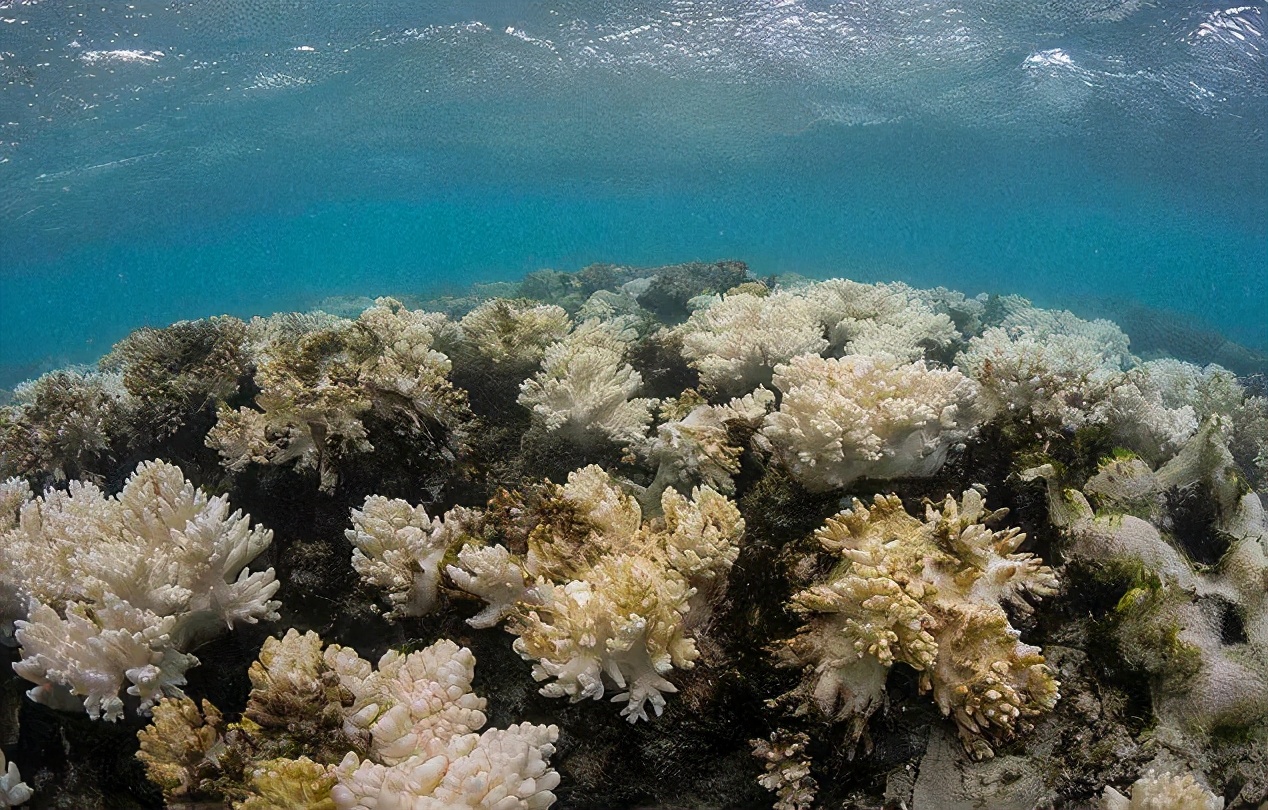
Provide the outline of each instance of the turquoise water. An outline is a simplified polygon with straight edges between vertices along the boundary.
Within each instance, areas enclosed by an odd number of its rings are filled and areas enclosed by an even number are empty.
[[[1141,305],[1214,330],[1255,349],[1268,350],[1268,159],[1268,65],[1264,53],[1265,4],[1024,3],[479,3],[455,11],[424,3],[161,2],[86,4],[52,0],[0,0],[0,388],[67,362],[91,362],[131,328],[226,312],[242,316],[313,306],[329,295],[425,294],[481,280],[511,279],[543,266],[571,270],[595,261],[648,265],[699,259],[740,258],[759,274],[793,272],[1024,294],[1040,304],[1100,313]]]

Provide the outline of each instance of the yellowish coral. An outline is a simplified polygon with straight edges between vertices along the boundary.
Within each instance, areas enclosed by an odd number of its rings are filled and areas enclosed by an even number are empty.
[[[1131,786],[1128,797],[1111,787],[1106,787],[1101,804],[1102,810],[1223,810],[1224,801],[1199,784],[1190,772],[1179,775],[1168,773],[1159,773],[1151,769]]]
[[[732,501],[706,486],[693,491],[690,499],[669,488],[660,499],[663,517],[644,522],[639,505],[600,468],[594,465],[571,473],[568,482],[538,506],[538,521],[528,534],[526,555],[520,556],[499,545],[464,547],[447,573],[459,587],[485,599],[490,606],[471,620],[474,626],[488,627],[507,616],[517,652],[534,662],[534,679],[546,682],[542,694],[574,700],[602,698],[611,683],[619,690],[613,700],[627,703],[621,712],[633,722],[647,717],[647,706],[658,715],[665,705],[664,693],[678,691],[667,675],[691,667],[698,655],[691,632],[708,618],[710,603],[721,595],[727,574],[737,554],[744,523]]]
[[[897,496],[878,496],[869,508],[856,499],[852,508],[831,519],[815,535],[823,548],[842,557],[826,582],[794,595],[791,607],[809,621],[778,653],[781,665],[803,667],[807,681],[790,695],[803,711],[812,709],[830,718],[849,721],[853,737],[860,736],[868,717],[884,702],[887,671],[897,661],[919,670],[921,690],[931,691],[942,712],[953,717],[967,748],[978,756],[990,756],[992,739],[1006,739],[1028,727],[1030,719],[1052,708],[1058,697],[1057,685],[1038,648],[1021,643],[1002,605],[1026,606],[1025,598],[1052,595],[1058,586],[1052,570],[1032,555],[1015,552],[1026,536],[1015,529],[993,530],[986,525],[1002,518],[1007,511],[986,512],[981,493],[968,489],[959,502],[949,496],[941,505],[928,504],[924,521],[908,515]]]
[[[333,768],[314,762],[305,756],[298,759],[277,759],[260,762],[251,771],[247,785],[251,795],[242,802],[235,803],[234,810],[336,810],[336,805],[330,794],[337,781]]]

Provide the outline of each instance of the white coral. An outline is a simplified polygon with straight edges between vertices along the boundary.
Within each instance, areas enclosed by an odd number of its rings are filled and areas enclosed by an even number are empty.
[[[888,478],[929,475],[941,467],[951,446],[965,439],[984,416],[977,402],[979,387],[956,370],[929,369],[921,360],[907,365],[889,357],[855,355],[833,360],[806,354],[776,368],[775,385],[785,393],[779,411],[766,417],[763,433],[792,474],[807,488],[818,492],[848,486],[861,477]]]
[[[352,510],[353,528],[345,531],[345,535],[353,546],[352,565],[365,582],[385,590],[395,615],[410,617],[422,616],[431,611],[437,598],[441,561],[456,538],[462,510],[452,512],[444,519],[430,519],[422,506],[412,506],[404,500],[369,495],[360,510]]]
[[[273,569],[251,572],[245,567],[271,542],[272,532],[257,525],[239,511],[231,513],[226,497],[209,497],[186,480],[178,467],[158,461],[141,463],[118,495],[108,498],[95,486],[74,481],[66,491],[51,491],[22,505],[18,525],[0,535],[0,559],[6,585],[30,600],[30,615],[15,623],[24,658],[14,669],[38,685],[29,693],[37,701],[63,705],[66,691],[82,697],[89,714],[117,720],[123,709],[118,692],[126,682],[144,712],[162,693],[178,694],[184,671],[198,661],[183,652],[226,626],[277,618]]]
[[[373,739],[365,761],[351,751],[333,771],[338,781],[330,795],[339,810],[398,808],[412,810],[443,810],[447,808],[540,809],[553,805],[559,777],[547,764],[559,732],[556,727],[522,724],[477,733],[485,722],[485,701],[470,690],[476,661],[470,651],[443,639],[425,649],[407,655],[391,650],[381,658],[377,670],[350,650],[336,645],[326,649],[325,662],[338,674],[340,685],[354,693],[354,704],[345,710],[350,725],[356,729],[368,729]]]
[[[521,385],[520,404],[532,410],[535,420],[549,432],[561,431],[572,440],[585,445],[596,434],[623,446],[641,440],[651,420],[652,399],[635,397],[642,385],[642,377],[624,358],[636,334],[625,321],[585,321],[565,338],[546,349],[541,371]]]
[[[811,285],[805,292],[806,297],[819,307],[819,317],[825,328],[832,350],[842,354],[890,355],[906,361],[924,358],[927,351],[946,348],[958,335],[949,316],[936,312],[922,300],[917,291],[902,283],[865,284],[844,279],[833,279]]]
[[[994,411],[1014,417],[1032,419],[1074,427],[1105,422],[1103,404],[1111,388],[1122,381],[1122,370],[1135,362],[1128,350],[1128,337],[1109,320],[1085,321],[1067,312],[1023,307],[1005,317],[1001,326],[990,328],[971,340],[955,361],[968,375],[983,385],[983,398]]]
[[[1224,810],[1224,800],[1217,796],[1197,782],[1191,773],[1179,775],[1168,773],[1159,773],[1151,769],[1131,786],[1128,797],[1108,785],[1105,789],[1101,804],[1102,810]]]
[[[8,808],[15,807],[24,803],[34,794],[31,788],[21,781],[21,776],[15,763],[7,763],[2,751],[0,751],[0,808]]]
[[[829,346],[819,317],[820,307],[803,296],[781,291],[766,296],[738,293],[706,298],[704,307],[696,310],[678,330],[682,340],[684,357],[699,371],[701,383],[725,394],[742,395],[763,384],[769,384],[775,367],[799,355],[820,353]]]

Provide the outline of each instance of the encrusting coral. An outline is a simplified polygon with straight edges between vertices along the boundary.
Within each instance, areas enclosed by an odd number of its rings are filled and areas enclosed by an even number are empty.
[[[850,355],[836,360],[804,354],[775,368],[774,384],[784,395],[778,411],[766,417],[761,434],[773,445],[777,457],[801,484],[814,492],[842,488],[863,477],[886,478],[930,475],[941,467],[951,446],[964,441],[989,413],[978,404],[979,386],[954,369],[928,368],[923,360],[905,364],[889,356]]]
[[[315,633],[300,634],[292,628],[282,639],[269,639],[251,670],[253,691],[241,721],[226,725],[217,708],[204,701],[201,711],[188,698],[164,699],[156,709],[153,724],[140,732],[141,760],[168,800],[231,800],[235,809],[300,808],[307,810],[348,810],[392,807],[432,810],[463,807],[537,810],[553,805],[559,777],[548,765],[559,729],[526,723],[483,731],[486,701],[470,691],[476,660],[470,651],[444,639],[409,655],[389,650],[375,667],[348,647],[325,646]]]
[[[452,365],[447,355],[433,347],[437,334],[447,325],[444,315],[409,310],[393,299],[382,298],[353,322],[338,320],[327,326],[316,326],[289,340],[285,328],[257,349],[255,407],[220,407],[217,423],[207,437],[207,445],[219,451],[227,468],[238,472],[251,463],[281,465],[294,461],[299,469],[312,468],[318,472],[321,490],[332,491],[338,480],[339,461],[346,456],[373,450],[363,418],[372,410],[408,432],[428,438],[441,455],[453,455],[449,445],[467,417],[466,397],[446,379]]]
[[[733,503],[707,486],[694,490],[690,499],[669,488],[661,496],[662,518],[644,522],[639,505],[601,468],[592,466],[570,473],[566,486],[554,487],[536,507],[537,519],[527,533],[525,554],[512,553],[505,545],[465,544],[447,573],[457,586],[485,600],[489,606],[469,622],[475,627],[488,627],[507,617],[507,629],[518,637],[513,646],[522,657],[534,661],[533,678],[548,682],[540,689],[543,695],[579,700],[603,698],[608,680],[620,690],[611,700],[626,703],[621,713],[632,722],[647,718],[648,705],[659,715],[665,704],[664,694],[678,691],[667,675],[693,666],[698,654],[690,629],[706,621],[710,603],[720,597],[726,574],[736,557],[744,523]]]
[[[792,609],[808,620],[795,638],[775,649],[780,665],[805,669],[803,685],[780,700],[795,702],[797,713],[812,711],[831,720],[849,720],[850,738],[859,739],[871,714],[885,702],[885,683],[892,665],[902,662],[918,672],[921,691],[930,691],[944,715],[953,716],[965,746],[978,757],[992,755],[992,740],[1009,739],[1055,705],[1059,687],[1038,648],[1022,643],[1004,607],[1030,611],[1027,599],[1053,595],[1059,586],[1053,571],[1034,555],[1015,552],[1026,536],[1015,529],[992,530],[986,525],[999,521],[1008,510],[986,511],[981,493],[969,489],[958,502],[949,496],[942,505],[928,504],[923,522],[907,513],[898,497],[878,495],[870,508],[856,499],[852,508],[830,519],[815,535],[822,547],[842,558],[825,582],[793,595]]]
[[[108,497],[93,484],[72,481],[67,491],[52,490],[20,504],[17,522],[0,535],[0,591],[15,592],[30,603],[27,614],[14,623],[23,658],[13,668],[36,686],[27,693],[33,700],[66,709],[79,697],[90,716],[116,720],[123,712],[122,689],[139,698],[139,710],[144,713],[164,694],[179,695],[185,671],[199,660],[185,651],[226,627],[277,618],[278,602],[271,599],[279,587],[272,568],[251,573],[246,567],[272,540],[272,531],[254,525],[239,511],[231,513],[226,497],[210,497],[187,481],[178,466],[157,461],[141,463],[116,496]]]

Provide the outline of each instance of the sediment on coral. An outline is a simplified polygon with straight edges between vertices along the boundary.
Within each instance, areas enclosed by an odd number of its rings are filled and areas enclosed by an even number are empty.
[[[0,747],[21,776],[0,764],[0,792],[31,786],[37,806],[87,807],[211,802],[240,808],[413,806],[577,807],[941,807],[1134,806],[1165,794],[1238,808],[1268,801],[1265,479],[1268,475],[1268,408],[1262,385],[1197,357],[1176,360],[1140,350],[1114,322],[1035,307],[1023,298],[840,279],[754,278],[741,262],[648,268],[596,264],[574,273],[551,270],[430,300],[410,296],[325,302],[329,311],[184,322],[127,336],[96,370],[62,369],[24,386],[0,414],[0,649],[18,669],[0,682]],[[295,630],[275,639],[245,623],[275,614]]]

